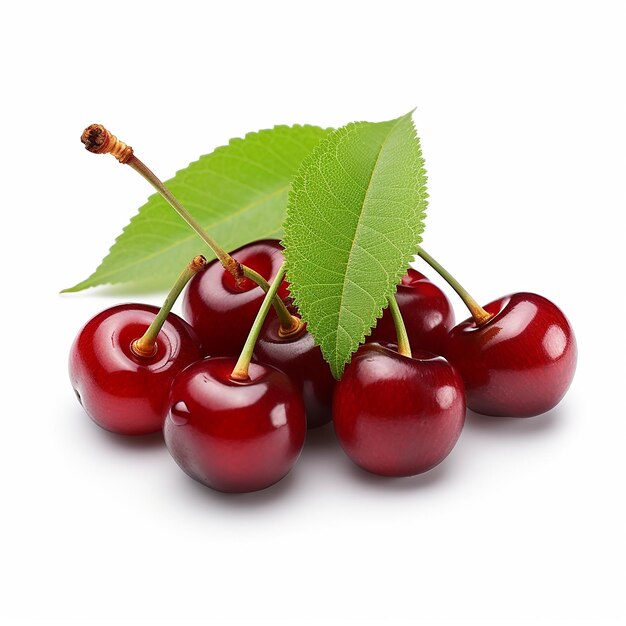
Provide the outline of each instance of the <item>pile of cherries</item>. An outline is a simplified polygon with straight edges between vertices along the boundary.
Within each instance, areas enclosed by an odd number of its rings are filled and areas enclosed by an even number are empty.
[[[290,299],[281,244],[272,240],[253,242],[228,255],[130,148],[100,124],[91,124],[80,137],[85,149],[96,154],[110,154],[142,175],[217,255],[210,265],[203,256],[195,257],[177,280],[161,309],[141,304],[122,304],[99,313],[82,328],[71,347],[69,368],[72,385],[87,414],[103,428],[122,435],[143,435],[163,430],[166,445],[174,459],[189,476],[217,490],[229,492],[255,491],[272,485],[288,473],[303,449],[307,429],[333,422],[337,438],[348,456],[362,468],[384,476],[409,476],[429,470],[444,459],[456,443],[465,420],[466,406],[481,414],[527,418],[548,411],[561,400],[573,379],[577,354],[573,330],[562,312],[546,298],[530,293],[515,293],[480,307],[452,276],[421,248],[417,251],[460,295],[473,317],[455,326],[453,311],[444,293],[417,271],[409,269],[370,336],[355,354],[338,383]],[[185,286],[183,313],[187,322],[170,311]],[[267,317],[272,302],[277,312]]]
[[[71,384],[88,415],[102,428],[124,435],[143,435],[163,430],[166,445],[174,459],[189,476],[217,490],[229,492],[257,491],[275,483],[289,472],[303,448],[307,428],[320,427],[332,421],[338,440],[349,457],[362,468],[384,476],[407,476],[427,471],[443,460],[454,446],[464,425],[466,406],[478,413],[507,417],[529,417],[549,411],[561,400],[573,379],[577,352],[573,330],[563,313],[549,300],[531,293],[514,293],[479,308],[484,317],[475,316],[455,326],[453,310],[444,292],[417,271],[409,268],[395,294],[411,345],[411,357],[398,353],[396,327],[387,308],[363,346],[355,353],[341,380],[336,382],[304,322],[295,333],[283,334],[278,316],[272,311],[265,320],[244,378],[233,375],[250,329],[265,298],[264,290],[247,278],[236,279],[217,262],[196,264],[196,271],[186,287],[183,303],[184,320],[170,311],[175,293],[157,320],[158,308],[140,304],[122,304],[99,313],[81,329],[70,351]],[[249,244],[232,253],[234,258],[272,283],[284,263],[280,242],[268,240]],[[276,291],[296,317],[297,311],[289,299],[288,283],[283,281]]]

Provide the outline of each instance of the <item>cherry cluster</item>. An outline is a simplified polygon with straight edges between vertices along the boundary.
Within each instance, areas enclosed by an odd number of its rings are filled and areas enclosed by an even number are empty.
[[[456,444],[465,421],[466,407],[482,414],[506,417],[528,417],[548,412],[562,399],[573,378],[578,350],[570,323],[557,306],[535,293],[514,293],[481,307],[446,270],[421,247],[416,253],[446,280],[467,305],[472,317],[455,326],[453,310],[443,291],[416,270],[409,268],[372,332],[354,356],[337,382],[290,298],[281,244],[274,240],[256,241],[230,253],[223,250],[128,147],[99,124],[86,128],[80,140],[91,153],[112,155],[144,176],[213,251],[217,258],[209,264],[203,256],[195,257],[178,278],[161,309],[141,304],[122,304],[99,313],[81,329],[71,348],[69,366],[71,383],[85,411],[101,427],[122,435],[142,435],[162,431],[170,453],[187,475],[212,488],[228,492],[246,492],[266,488],[288,474],[303,449],[307,428],[321,427],[332,421],[339,443],[354,463],[371,472],[386,476],[408,476],[425,472],[441,462]],[[183,312],[185,320],[170,311],[184,289]],[[273,305],[277,314],[267,315]]]
[[[486,320],[479,324],[473,317],[455,326],[452,306],[442,290],[413,268],[408,270],[395,295],[407,331],[412,357],[397,352],[396,327],[388,308],[363,346],[357,352],[337,383],[303,322],[292,333],[283,333],[278,315],[268,316],[263,323],[245,376],[235,376],[238,356],[267,296],[251,279],[236,280],[217,260],[209,264],[195,259],[195,270],[180,278],[161,313],[154,307],[135,303],[116,306],[96,315],[81,329],[70,351],[70,378],[80,402],[95,422],[107,430],[126,435],[148,434],[163,429],[166,445],[179,466],[193,478],[213,488],[229,492],[253,491],[270,486],[288,473],[303,448],[306,430],[332,422],[340,444],[353,461],[370,472],[387,476],[406,476],[424,472],[441,462],[455,445],[464,423],[466,406],[482,414],[519,417],[545,413],[560,401],[572,380],[576,361],[576,345],[571,326],[561,311],[547,299],[531,293],[516,293],[485,305]],[[295,317],[297,312],[289,300],[288,283],[278,274],[284,261],[279,241],[257,241],[235,251],[232,256],[270,281],[281,280],[274,287]],[[169,311],[181,286],[191,276],[183,298],[183,319]],[[161,325],[139,351],[138,345],[161,314]]]

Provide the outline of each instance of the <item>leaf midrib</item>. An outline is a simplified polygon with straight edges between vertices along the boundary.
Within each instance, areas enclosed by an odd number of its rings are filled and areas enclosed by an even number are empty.
[[[402,120],[404,118],[399,118],[389,130],[384,140],[381,144],[378,152],[374,166],[371,173],[362,203],[362,206],[355,230],[355,236],[352,241],[346,265],[346,271],[349,266],[355,247],[357,236],[360,230],[364,213],[364,208],[367,203],[373,180],[379,166],[381,155],[392,132]],[[343,315],[342,311],[348,309],[344,305],[344,300],[346,284],[348,279],[348,274],[347,270],[344,274],[340,300],[339,319],[338,327],[342,328],[345,332],[341,323]],[[336,364],[339,352],[339,335],[337,332],[335,343],[335,362]]]

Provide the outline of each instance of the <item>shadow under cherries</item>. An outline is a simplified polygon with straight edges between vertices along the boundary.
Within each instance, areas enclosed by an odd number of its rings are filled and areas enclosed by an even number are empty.
[[[555,431],[563,427],[565,420],[565,409],[559,405],[553,409],[541,415],[525,418],[500,417],[488,416],[476,413],[468,409],[464,429],[469,434],[487,435],[506,438],[510,436],[518,439],[522,437],[530,437]]]
[[[443,461],[433,468],[423,473],[417,475],[405,477],[387,477],[374,474],[367,471],[357,466],[346,458],[346,470],[352,480],[365,487],[387,492],[399,492],[423,490],[439,484],[451,478],[455,473],[455,464],[451,458],[447,457]]]
[[[137,451],[149,451],[161,448],[165,449],[165,444],[162,431],[146,435],[138,435],[132,436],[116,434],[102,429],[101,436],[113,445],[119,448]]]
[[[203,500],[223,507],[237,510],[254,509],[269,506],[278,501],[287,498],[288,494],[294,490],[297,476],[293,470],[275,484],[258,491],[243,493],[229,493],[218,491],[204,485],[188,476],[181,470],[178,482],[178,489],[195,500]]]

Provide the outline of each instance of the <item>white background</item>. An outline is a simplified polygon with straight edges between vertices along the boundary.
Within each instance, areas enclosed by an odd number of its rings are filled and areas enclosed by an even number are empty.
[[[115,623],[243,620],[248,623],[398,623],[603,624],[624,619],[624,498],[626,419],[624,404],[624,231],[626,143],[624,76],[626,22],[622,2],[589,2],[319,2],[311,3],[12,2],[1,11],[2,336],[3,366],[0,617],[8,625],[24,620]],[[571,390],[559,408],[529,421],[470,417],[457,447],[444,463],[426,475],[404,480],[382,480],[355,469],[335,443],[331,429],[312,433],[296,470],[273,489],[250,495],[226,496],[199,486],[179,471],[158,438],[137,441],[112,437],[92,424],[77,404],[65,373],[68,348],[79,327],[94,313],[124,299],[159,302],[162,296],[113,293],[103,289],[69,297],[57,292],[88,275],[150,191],[145,182],[112,159],[87,155],[78,138],[90,122],[103,122],[164,178],[232,137],[276,124],[305,123],[335,126],[362,119],[376,121],[395,117],[414,107],[429,174],[430,206],[424,245],[483,302],[515,290],[535,290],[559,304],[570,317],[580,342],[579,368]],[[453,299],[459,319],[466,317],[458,300]]]

